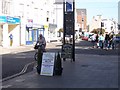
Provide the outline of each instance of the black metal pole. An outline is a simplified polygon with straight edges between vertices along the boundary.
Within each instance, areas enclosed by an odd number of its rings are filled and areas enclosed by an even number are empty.
[[[65,16],[65,0],[63,0],[63,45],[65,45],[65,33],[66,29]],[[64,61],[67,59],[63,58]]]
[[[63,0],[63,46],[65,43],[65,28],[66,30],[65,26],[66,28],[65,19],[65,0]]]
[[[73,61],[75,61],[75,0],[73,0]]]

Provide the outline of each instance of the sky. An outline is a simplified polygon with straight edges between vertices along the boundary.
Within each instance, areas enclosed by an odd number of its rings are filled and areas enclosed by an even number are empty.
[[[75,0],[75,4],[76,6],[74,7],[79,8],[83,8],[87,10],[87,13],[88,25],[92,19],[93,16],[102,15],[102,18],[112,19],[112,18],[116,20],[118,23],[118,3],[120,0]]]

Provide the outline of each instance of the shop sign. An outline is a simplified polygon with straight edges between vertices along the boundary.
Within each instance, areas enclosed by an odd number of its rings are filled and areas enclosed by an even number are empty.
[[[27,27],[33,27],[33,19],[28,19],[27,22]]]
[[[6,23],[7,21],[6,16],[0,16],[0,23]]]
[[[72,10],[72,4],[70,2],[66,2],[66,10],[67,12],[71,12]]]
[[[55,57],[55,53],[45,52],[47,53],[43,53],[42,63],[41,70],[41,75],[49,76],[53,76],[54,64]]]
[[[14,24],[19,24],[20,23],[20,19],[19,18],[15,18],[13,17],[7,16],[7,23]]]
[[[44,28],[47,29],[50,27],[48,25],[44,25]]]

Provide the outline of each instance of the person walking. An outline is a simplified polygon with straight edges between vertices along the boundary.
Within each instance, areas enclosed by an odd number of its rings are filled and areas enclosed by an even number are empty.
[[[109,50],[110,48],[114,46],[112,46],[113,40],[113,34],[109,35],[108,47]]]
[[[96,38],[96,34],[92,35],[91,37],[93,45],[93,48],[95,48],[95,44]]]
[[[107,32],[105,36],[105,41],[104,42],[106,51],[107,49],[108,51],[109,42],[110,38],[108,32]]]
[[[102,50],[103,49],[104,43],[104,39],[105,39],[103,35],[101,34],[98,39],[99,43],[99,46]]]
[[[95,42],[97,49],[99,47],[98,40],[99,37],[97,33]]]
[[[13,42],[13,35],[11,33],[9,37],[10,39],[10,46],[12,46]]]

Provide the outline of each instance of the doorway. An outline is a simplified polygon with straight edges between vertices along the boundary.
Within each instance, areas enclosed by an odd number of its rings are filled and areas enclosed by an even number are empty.
[[[42,28],[38,28],[40,29],[30,29],[28,33],[27,31],[26,38],[26,45],[29,45],[37,42],[39,35],[40,34],[42,34],[44,37],[44,29]]]

